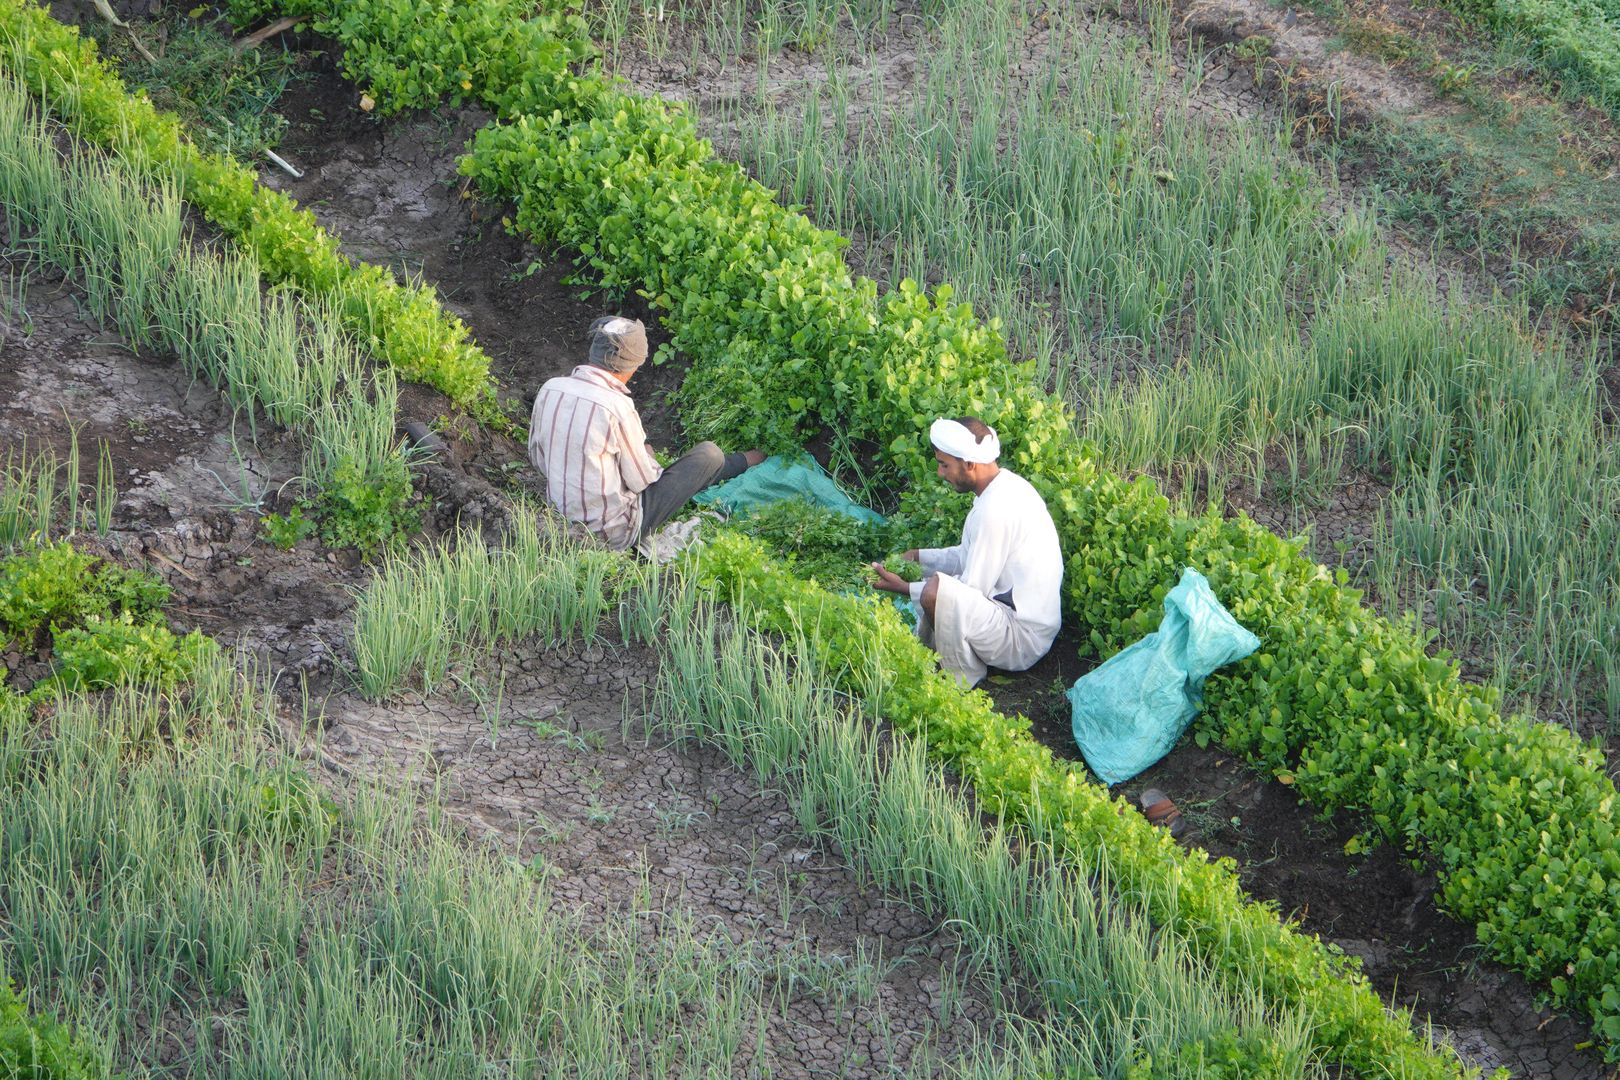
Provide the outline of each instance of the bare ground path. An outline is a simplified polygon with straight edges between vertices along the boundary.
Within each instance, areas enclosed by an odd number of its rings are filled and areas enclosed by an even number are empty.
[[[730,766],[716,751],[669,746],[643,712],[641,697],[656,673],[657,657],[644,650],[597,644],[546,650],[522,646],[478,674],[482,693],[372,704],[341,694],[327,700],[319,753],[325,765],[367,779],[403,778],[440,791],[456,820],[526,864],[538,862],[554,875],[553,892],[587,920],[687,920],[741,963],[777,969],[783,1008],[763,1025],[761,1046],[742,1051],[734,1074],[794,1077],[911,1075],[925,1055],[953,1056],[996,1027],[994,995],[957,963],[958,939],[932,916],[878,896],[837,855],[805,841],[787,799]]]

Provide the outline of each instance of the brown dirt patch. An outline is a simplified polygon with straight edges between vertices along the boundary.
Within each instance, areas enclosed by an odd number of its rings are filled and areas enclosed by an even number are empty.
[[[171,358],[141,356],[81,315],[82,293],[52,273],[29,275],[29,267],[16,258],[0,256],[0,280],[25,281],[22,314],[13,314],[0,331],[7,361],[0,367],[0,423],[9,449],[49,450],[65,461],[76,429],[87,501],[101,445],[108,448],[120,496],[114,520],[156,522],[259,500],[298,473],[299,449],[260,421],[255,443],[253,418],[236,410],[209,386],[196,382]]]
[[[771,1019],[758,1057],[742,1049],[733,1075],[905,1075],[920,1049],[948,1056],[967,1047],[996,1017],[996,994],[958,963],[959,940],[933,916],[877,895],[838,855],[804,840],[787,799],[733,768],[714,750],[671,746],[645,721],[639,700],[656,672],[657,657],[645,651],[599,644],[548,649],[517,646],[475,677],[484,691],[502,688],[498,714],[491,694],[402,698],[379,706],[342,693],[326,700],[324,733],[306,751],[345,776],[440,789],[455,820],[525,863],[538,857],[559,871],[551,891],[590,924],[645,909],[649,897],[671,917],[684,913],[739,956],[792,954],[807,972],[840,972],[869,964],[867,989],[853,1001],[814,990],[814,979],[789,992],[784,1015]]]
[[[623,313],[645,320],[654,350],[669,338],[640,297],[613,297],[569,283],[574,253],[546,252],[506,232],[499,219],[504,210],[466,198],[454,163],[473,133],[490,119],[487,113],[467,107],[379,122],[358,109],[358,93],[337,76],[330,56],[323,56],[280,104],[291,125],[279,151],[305,174],[300,181],[272,170],[261,178],[314,211],[350,255],[432,282],[446,308],[469,324],[479,345],[490,355],[505,409],[526,424],[530,405],[544,380],[569,371],[584,359],[588,323],[603,313]],[[684,374],[680,364],[644,367],[632,385],[654,446],[681,447],[683,437],[674,410],[664,404]],[[472,452],[479,465],[495,468],[516,461],[510,447],[486,443]],[[444,399],[418,389],[410,403],[425,418],[450,411]]]

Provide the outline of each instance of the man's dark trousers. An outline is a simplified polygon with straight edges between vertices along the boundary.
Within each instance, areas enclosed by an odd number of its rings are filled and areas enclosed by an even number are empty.
[[[741,452],[725,453],[713,441],[701,442],[663,471],[661,477],[641,493],[642,523],[638,541],[652,534],[675,514],[696,494],[712,484],[739,476],[747,467],[746,456]]]

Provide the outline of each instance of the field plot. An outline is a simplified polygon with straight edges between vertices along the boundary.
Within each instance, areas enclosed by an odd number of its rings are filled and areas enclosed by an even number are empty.
[[[105,535],[74,538],[81,550],[161,575],[175,629],[199,628],[276,676],[279,698],[242,690],[240,709],[195,710],[268,735],[275,752],[218,731],[143,764],[103,759],[97,784],[240,759],[253,776],[322,778],[267,812],[298,835],[278,879],[292,892],[227,895],[266,911],[301,890],[316,898],[300,923],[265,921],[272,945],[300,926],[327,958],[269,950],[261,961],[129,953],[98,968],[91,936],[52,950],[27,934],[20,900],[0,892],[0,969],[124,1065],[164,1075],[260,1075],[279,1051],[310,1075],[368,1054],[376,1074],[465,1075],[472,1062],[506,1061],[515,1075],[587,1056],[601,1075],[999,1075],[1216,1076],[1222,1053],[1264,1076],[1333,1075],[1310,1051],[1319,1018],[1212,964],[1176,934],[1151,933],[1155,899],[1111,892],[1109,856],[1054,872],[1039,843],[1002,865],[971,828],[928,857],[1057,885],[1057,893],[1010,885],[1003,913],[969,918],[922,855],[881,839],[911,833],[898,809],[955,797],[895,731],[863,750],[859,692],[823,697],[813,653],[779,655],[669,581],[525,531],[534,487],[520,443],[477,424],[440,392],[358,367],[336,376],[309,415],[281,413],[161,339],[133,349],[80,283],[28,252],[32,227],[5,207],[3,448],[111,458],[118,494]],[[694,101],[705,135],[853,240],[849,263],[884,283],[952,280],[1064,397],[1112,466],[1157,475],[1184,506],[1244,509],[1279,532],[1312,526],[1315,557],[1349,565],[1383,608],[1416,608],[1476,676],[1587,736],[1611,730],[1615,705],[1613,622],[1614,452],[1601,427],[1608,361],[1593,338],[1566,337],[1548,295],[1489,303],[1501,268],[1390,236],[1325,167],[1290,150],[1283,94],[1250,76],[1241,49],[1210,61],[1162,21],[1113,13],[986,24],[936,11],[606,5],[585,10],[610,63],[638,88]],[[1234,861],[1245,888],[1362,962],[1384,1000],[1414,1009],[1466,1063],[1540,1078],[1606,1075],[1591,1023],[1546,1009],[1536,987],[1485,958],[1471,931],[1440,914],[1435,868],[1376,843],[1343,814],[1324,824],[1291,785],[1191,743],[1129,787],[1168,787],[1198,826],[1190,842]],[[470,198],[455,163],[489,113],[452,104],[379,122],[338,74],[329,42],[281,101],[278,151],[305,175],[265,168],[259,180],[309,206],[350,256],[426,281],[490,360],[504,411],[520,417],[541,381],[579,362],[582,328],[606,304],[657,322],[643,298],[582,294],[573,258],[507,236],[504,208]],[[388,669],[382,627],[412,624],[404,597],[434,595],[433,558],[471,573],[517,550],[580,592],[532,603],[554,621],[502,636],[455,605]],[[1081,631],[1031,674],[994,679],[989,693],[1060,757],[1074,758],[1058,689],[1087,666]],[[1379,349],[1355,324],[1364,315],[1478,362],[1339,369],[1316,340]],[[681,445],[677,392],[691,359],[678,353],[635,386],[655,445]],[[355,494],[392,484],[394,424],[442,418],[443,453],[410,461],[410,487],[379,509]],[[855,795],[897,775],[914,783],[863,832]],[[342,1026],[315,1028],[289,1002],[312,985],[341,1005]],[[4,658],[17,690],[51,672],[47,651]],[[316,305],[295,313],[301,339],[347,345]],[[792,762],[809,755],[834,777],[864,761],[877,772],[844,790]],[[856,480],[872,449],[815,439]],[[130,729],[164,729],[163,707],[134,704]],[[330,436],[370,423],[387,438],[343,445]],[[377,483],[344,484],[346,459],[380,471]],[[1547,538],[1547,567],[1517,549],[1537,529]],[[1504,402],[1531,420],[1493,428],[1489,409]],[[87,705],[68,704],[61,731],[97,721]],[[1091,209],[1065,203],[1065,190],[1110,192]],[[731,716],[727,680],[760,714]],[[389,898],[370,862],[407,883]],[[864,494],[889,509],[896,493],[878,481]],[[661,603],[687,621],[657,633]],[[1468,581],[1481,559],[1505,578]],[[1525,457],[1511,436],[1549,440]],[[1560,486],[1529,496],[1561,462]],[[1495,514],[1501,542],[1474,535]],[[341,401],[353,419],[319,420]]]
[[[18,263],[7,329],[56,381],[19,366],[7,431],[16,436],[6,506],[39,505],[30,521],[63,532],[87,557],[159,567],[169,617],[236,645],[248,670],[273,671],[292,710],[219,655],[192,670],[183,697],[122,690],[107,700],[7,697],[5,722],[6,880],[40,885],[6,892],[6,970],[40,1006],[68,1018],[85,1048],[53,1057],[57,1069],[82,1056],[160,1075],[259,1075],[272,1066],[312,1075],[462,1075],[474,1059],[588,1075],[1025,1075],[1073,1067],[1125,1068],[1149,1045],[1174,1048],[1260,1021],[1257,998],[1232,999],[1128,908],[1097,910],[1087,878],[990,844],[1012,886],[1003,919],[1102,952],[1089,958],[1047,948],[1047,962],[1093,1010],[1089,1036],[1042,1030],[1042,1007],[1003,939],[960,944],[907,879],[914,868],[870,855],[849,867],[813,804],[759,787],[783,767],[666,743],[705,735],[700,710],[643,720],[655,700],[682,705],[653,651],[566,644],[511,657],[513,672],[458,669],[454,694],[369,704],[342,691],[365,648],[348,614],[357,560],[266,543],[268,507],[287,507],[310,425],[231,408],[169,356],[96,343],[90,295]],[[132,493],[96,495],[97,535],[72,532],[84,495],[74,466],[43,491],[51,446],[75,457],[78,437],[105,445],[105,458],[142,465],[124,472]],[[938,826],[958,815],[950,866],[972,867],[981,826],[912,751],[908,789],[887,797]],[[524,530],[486,481],[424,464],[419,479],[438,496],[440,517]],[[79,197],[127,196],[128,225],[173,203],[77,148]],[[57,654],[9,658],[10,691],[37,693],[66,654],[66,621],[52,621]],[[125,259],[94,284],[128,326],[140,262]],[[241,268],[180,236],[171,288],[186,288],[186,269]],[[857,792],[881,794],[892,768],[858,741],[828,758],[875,770]],[[1269,1028],[1261,1052],[1296,1071],[1305,1068],[1298,1027]],[[784,668],[774,686],[808,695],[807,723],[834,714],[833,700]],[[12,250],[37,250],[16,202],[7,207]],[[700,654],[722,638],[712,614],[684,639]],[[27,140],[47,130],[14,125],[6,162],[27,161]],[[332,801],[296,759],[336,777]],[[106,876],[124,879],[116,906],[96,898]],[[571,556],[603,577],[615,567],[588,550]],[[50,405],[83,402],[90,417],[78,425]],[[682,620],[682,608],[642,607],[654,619]],[[598,631],[589,617],[570,624],[590,643]],[[69,866],[45,850],[84,846]],[[7,561],[8,621],[19,595]],[[175,398],[140,392],[169,378]],[[907,845],[950,844],[925,833]],[[217,502],[202,477],[226,488]]]
[[[961,14],[918,41],[898,14],[899,42],[847,30],[809,55],[756,56],[748,47],[710,54],[713,15],[706,7],[622,63],[636,84],[691,99],[714,137],[787,198],[808,203],[817,223],[857,237],[852,264],[882,283],[943,281],[1006,324],[1010,348],[1075,404],[1081,430],[1115,469],[1151,472],[1196,505],[1215,498],[1284,533],[1316,524],[1312,551],[1325,562],[1365,568],[1360,582],[1391,611],[1424,610],[1478,678],[1493,680],[1511,699],[1589,735],[1607,729],[1616,710],[1610,637],[1615,458],[1599,433],[1614,376],[1606,338],[1571,340],[1515,303],[1490,304],[1491,292],[1527,269],[1504,268],[1502,283],[1450,249],[1387,239],[1362,208],[1376,187],[1349,187],[1284,147],[1290,122],[1246,75],[1242,48],[1212,56],[1159,41],[1168,30],[1100,14],[1056,27],[1049,16]],[[1570,242],[1568,265],[1609,276],[1585,302],[1613,308],[1610,249]],[[1529,430],[1498,424],[1477,408],[1485,398],[1533,417]],[[1514,237],[1489,241],[1499,265]],[[1349,97],[1353,65],[1331,83]],[[1582,223],[1595,237],[1609,234],[1603,218]],[[1614,214],[1602,199],[1585,212]]]
[[[14,464],[94,444],[125,467],[126,494],[97,500],[98,533],[69,535],[81,551],[162,571],[170,617],[236,645],[247,669],[273,672],[293,710],[219,658],[195,671],[184,700],[131,691],[100,702],[71,697],[5,712],[3,774],[22,783],[6,789],[5,880],[40,886],[6,891],[6,973],[72,1021],[91,1053],[154,1075],[258,1075],[275,1066],[313,1075],[462,1075],[474,1058],[606,1076],[707,1072],[780,1075],[1020,1075],[1062,1059],[1022,1017],[1039,1011],[1008,967],[994,990],[936,916],[883,894],[818,839],[817,817],[700,745],[679,751],[668,740],[700,736],[695,715],[648,725],[660,658],[648,648],[558,647],[509,657],[513,672],[464,672],[453,695],[373,705],[347,695],[354,562],[265,543],[260,516],[296,478],[300,440],[189,378],[177,358],[122,348],[79,311],[86,293],[17,264],[6,329],[33,364],[7,368],[17,390],[6,418]],[[1169,993],[1205,1026],[1220,1022],[1193,971],[1173,955],[1158,965],[1146,923],[1112,938],[1139,953],[1140,994]],[[83,498],[76,467],[34,493],[53,467],[35,464],[6,474],[7,507],[40,503],[34,522],[71,532]],[[452,517],[507,521],[506,501],[479,478],[423,479]],[[50,670],[43,658],[8,656],[11,691],[38,690]],[[40,852],[53,842],[94,851],[70,867]],[[320,794],[297,757],[332,777],[339,804]],[[105,875],[125,878],[116,907],[95,898]],[[91,165],[85,191],[132,182]],[[121,301],[130,282],[112,275],[97,286]],[[84,422],[56,409],[64,402],[84,406]],[[17,601],[8,561],[8,620]],[[49,513],[53,489],[70,516]],[[1130,1059],[1130,1042],[1101,1051]],[[58,654],[68,628],[53,622]],[[498,679],[493,703],[478,691]],[[21,224],[8,248],[25,248]]]

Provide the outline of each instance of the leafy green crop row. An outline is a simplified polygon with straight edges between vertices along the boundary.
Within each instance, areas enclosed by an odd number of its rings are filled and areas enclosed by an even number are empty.
[[[1314,1012],[1314,1038],[1326,1054],[1369,1076],[1439,1077],[1459,1074],[1461,1066],[1430,1051],[1414,1037],[1406,1018],[1388,1013],[1355,963],[1278,920],[1274,909],[1247,901],[1230,860],[1208,861],[1201,852],[1183,850],[1164,832],[1059,761],[1029,734],[1027,720],[1009,721],[980,690],[966,691],[939,673],[935,656],[915,638],[891,607],[871,597],[840,596],[791,575],[754,540],[730,532],[698,550],[696,569],[752,626],[802,640],[828,676],[902,731],[925,739],[937,756],[971,782],[986,813],[1033,824],[1078,854],[1106,848],[1117,887],[1150,903],[1152,916],[1187,938],[1215,969],[1260,979],[1268,999],[1307,1007]]]
[[[34,652],[48,636],[91,619],[123,613],[149,620],[168,599],[169,589],[151,573],[127,570],[77,551],[64,540],[0,561],[0,644],[13,646],[24,652]]]
[[[1545,981],[1558,1001],[1585,1007],[1615,1054],[1620,1048],[1620,881],[1614,791],[1590,750],[1565,733],[1501,715],[1490,693],[1461,682],[1454,662],[1430,654],[1420,629],[1377,617],[1336,577],[1249,520],[1179,519],[1147,480],[1128,483],[1101,470],[1073,435],[1070,415],[1009,359],[996,322],[982,323],[943,286],[933,296],[909,281],[888,295],[851,275],[841,255],[844,239],[816,228],[731,164],[720,162],[678,105],[630,96],[599,75],[558,82],[550,112],[519,116],[481,131],[461,166],[487,196],[516,201],[515,227],[540,241],[575,247],[608,288],[638,290],[666,314],[672,345],[694,361],[682,395],[689,431],[782,447],[820,423],[880,447],[883,469],[919,537],[949,538],[966,507],[935,483],[925,427],[934,415],[977,414],[1001,433],[1006,461],[1034,482],[1051,507],[1067,552],[1065,607],[1104,655],[1150,630],[1163,595],[1186,564],[1201,568],[1236,616],[1265,637],[1258,654],[1209,684],[1206,728],[1276,769],[1294,769],[1301,791],[1322,806],[1365,809],[1383,834],[1439,861],[1447,907],[1475,925],[1494,955]],[[1315,980],[1304,981],[1343,1010],[1333,1050],[1375,1071],[1363,1017]],[[349,22],[345,47],[388,30]],[[459,4],[460,18],[476,20],[488,4]],[[1006,785],[979,773],[992,792]]]
[[[896,536],[889,523],[858,522],[841,513],[796,497],[733,513],[721,528],[737,531],[757,539],[799,577],[813,581],[833,591],[864,591],[869,587],[871,562],[890,558],[894,551],[905,548],[904,537]]]
[[[471,98],[488,105],[500,115],[542,114],[577,99],[587,86],[573,80],[573,67],[594,54],[583,21],[568,4],[537,4],[532,0],[486,0],[472,5],[453,0],[348,0],[340,5],[320,0],[235,0],[227,5],[231,19],[241,27],[268,16],[312,15],[316,30],[343,43],[342,74],[366,89],[380,115],[437,105],[447,94],[454,105]]]
[[[963,508],[937,485],[923,431],[932,416],[975,413],[1000,431],[1009,462],[1043,491],[1067,549],[1066,606],[1105,654],[1150,630],[1163,594],[1185,564],[1201,568],[1237,616],[1267,639],[1260,654],[1212,684],[1209,715],[1228,743],[1277,768],[1297,760],[1302,792],[1323,807],[1367,808],[1383,834],[1438,858],[1448,909],[1474,923],[1492,952],[1591,1012],[1606,1040],[1620,1040],[1620,855],[1616,847],[1614,791],[1592,752],[1566,733],[1499,716],[1490,694],[1461,682],[1454,663],[1427,656],[1426,639],[1413,626],[1392,624],[1361,607],[1358,596],[1290,545],[1246,520],[1179,520],[1147,482],[1128,484],[1099,470],[1076,441],[1061,403],[1044,396],[1007,356],[995,326],[980,324],[942,288],[932,299],[910,283],[881,299],[870,282],[852,280],[838,253],[841,242],[781,207],[736,168],[715,161],[687,118],[664,104],[628,101],[611,119],[526,118],[481,132],[464,167],[490,194],[517,199],[517,223],[540,239],[577,246],[609,286],[639,288],[669,314],[673,343],[695,357],[685,395],[690,428],[707,420],[746,437],[786,440],[817,421],[882,447],[906,517],[947,533]],[[1420,797],[1422,781],[1443,776],[1453,781]]]
[[[352,332],[370,349],[408,378],[435,386],[459,404],[495,416],[488,357],[471,342],[465,325],[440,307],[431,286],[400,285],[386,268],[351,261],[308,211],[298,209],[289,197],[258,185],[253,171],[227,157],[203,153],[187,140],[176,118],[156,110],[144,97],[132,96],[96,55],[95,45],[27,0],[0,0],[0,66],[13,69],[77,134],[157,173],[178,179],[185,194],[217,226],[255,254],[265,277],[331,300]]]
[[[33,1016],[28,1013],[25,1001],[17,995],[8,982],[0,981],[0,1075],[48,1080],[99,1080],[109,1074],[108,1066],[94,1051],[75,1040],[71,1031],[48,1016]]]

